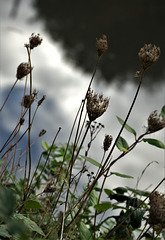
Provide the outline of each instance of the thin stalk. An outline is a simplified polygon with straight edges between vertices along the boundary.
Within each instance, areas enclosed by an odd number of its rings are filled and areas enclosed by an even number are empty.
[[[7,101],[11,93],[19,79],[16,79],[16,80],[13,85],[8,94],[0,110],[0,112],[1,112]]]
[[[141,75],[138,87],[133,100],[130,108],[123,124],[118,134],[112,147],[109,154],[108,155],[103,166],[102,167],[98,176],[98,178],[102,175],[102,171],[103,172],[105,167],[109,161],[110,158],[113,151],[120,136],[125,126],[130,115],[135,103],[140,89],[144,75],[145,70],[143,68]],[[111,165],[110,164],[108,168],[110,168]]]

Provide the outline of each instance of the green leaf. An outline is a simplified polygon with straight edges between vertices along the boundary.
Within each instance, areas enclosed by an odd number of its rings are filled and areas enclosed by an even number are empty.
[[[5,225],[0,225],[0,236],[3,237],[8,238],[12,237],[9,233],[7,229],[7,226]],[[1,238],[0,237],[0,239],[1,239]]]
[[[117,172],[111,172],[111,175],[115,175],[123,178],[135,178],[129,175],[122,174]]]
[[[106,211],[111,208],[111,202],[103,202],[94,206],[95,209],[100,212],[101,211]]]
[[[49,147],[47,143],[48,142],[46,142],[42,140],[41,142],[42,148],[46,151],[47,151]]]
[[[100,167],[102,167],[100,163],[99,163],[95,160],[89,157],[86,157],[82,155],[80,155],[80,156],[95,166]]]
[[[123,193],[127,192],[127,189],[123,187],[118,187],[114,189],[112,190],[114,190],[118,193],[121,194],[125,194]]]
[[[114,193],[112,190],[108,189],[104,189],[104,191],[109,197],[111,194],[115,194]]]
[[[25,226],[30,230],[38,233],[43,236],[45,236],[45,235],[41,228],[33,221],[26,217],[21,214],[14,214],[14,219],[19,220],[24,223]]]
[[[156,139],[147,138],[143,138],[143,141],[155,146],[159,148],[161,148],[165,149],[165,147],[164,143],[163,143],[160,141]]]
[[[42,207],[42,206],[38,201],[34,200],[30,200],[28,201],[24,204],[24,205],[26,209],[41,209]]]
[[[124,138],[120,136],[118,139],[117,143],[116,144],[117,148],[121,151],[126,152],[130,151],[128,150],[129,146],[127,142]]]
[[[141,190],[128,187],[127,188],[127,189],[135,194],[142,196],[148,196],[149,194],[149,192],[147,191],[143,191]]]
[[[0,217],[3,219],[9,219],[12,215],[14,211],[16,204],[16,198],[12,191],[9,189],[0,187]]]
[[[161,114],[164,119],[165,117],[165,105],[164,105],[161,110]]]
[[[94,190],[92,190],[89,196],[89,198],[88,202],[90,206],[95,206],[97,204],[98,200],[98,193]]]
[[[125,124],[125,129],[131,133],[136,137],[136,131],[131,127],[127,124]],[[123,125],[124,123],[124,122],[120,117],[116,116],[120,124]]]
[[[92,236],[91,231],[87,228],[86,224],[81,221],[79,224],[79,228],[80,238],[82,240],[92,240],[93,239]]]
[[[131,220],[130,223],[131,225],[134,229],[142,227],[141,226],[141,224],[143,216],[145,212],[145,211],[140,209],[136,209],[131,216]]]

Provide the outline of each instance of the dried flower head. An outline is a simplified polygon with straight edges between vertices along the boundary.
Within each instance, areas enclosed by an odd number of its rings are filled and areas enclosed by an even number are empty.
[[[46,95],[42,95],[44,96],[38,101],[38,106],[40,106],[42,104],[46,97]]]
[[[164,128],[165,126],[165,117],[164,119],[160,113],[159,116],[157,110],[154,111],[149,115],[148,120],[148,125],[147,132],[152,133],[160,130]]]
[[[40,34],[34,35],[36,34],[32,33],[30,38],[29,39],[29,43],[30,49],[32,49],[40,45],[41,44],[43,39],[40,37]]]
[[[149,217],[149,221],[151,225],[155,228],[165,228],[165,194],[161,194],[157,191],[156,191],[152,193],[150,197],[150,202]]]
[[[105,35],[103,35],[102,38],[99,39],[99,41],[96,37],[96,47],[98,54],[98,56],[100,56],[104,54],[104,53],[108,48],[107,40],[107,36]]]
[[[30,108],[30,107],[34,101],[34,96],[30,95],[32,96],[28,95],[26,95],[23,97],[22,104],[25,108]]]
[[[108,150],[111,145],[113,139],[111,135],[105,135],[104,142],[103,143],[104,151],[108,151]]]
[[[28,63],[21,63],[17,68],[16,78],[19,79],[21,79],[30,73],[30,67]]]
[[[146,69],[159,59],[160,55],[160,48],[154,45],[154,46],[151,44],[145,44],[143,48],[140,49],[139,53],[138,53],[141,64],[144,70]]]
[[[98,95],[97,93],[93,93],[93,92],[90,88],[87,95],[87,106],[86,104],[88,116],[90,121],[94,121],[94,120],[102,115],[106,110],[109,104],[109,98],[105,98],[104,99],[103,94]]]
[[[39,137],[43,136],[46,132],[45,128],[44,130],[43,128],[39,134]]]

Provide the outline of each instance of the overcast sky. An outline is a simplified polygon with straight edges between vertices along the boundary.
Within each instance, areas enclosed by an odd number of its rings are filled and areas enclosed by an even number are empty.
[[[17,66],[22,62],[27,62],[27,57],[26,50],[23,44],[27,42],[31,33],[40,33],[43,39],[42,44],[32,52],[32,65],[34,66],[33,75],[33,87],[39,91],[39,97],[46,94],[46,100],[42,106],[34,123],[33,133],[33,137],[37,136],[41,129],[46,128],[47,134],[42,138],[50,144],[59,127],[63,127],[59,136],[57,142],[66,142],[77,110],[85,94],[91,75],[85,74],[64,59],[62,50],[59,43],[53,42],[44,29],[42,21],[32,21],[35,12],[30,5],[30,1],[21,0],[17,15],[14,17],[10,17],[12,6],[12,0],[2,0],[0,9],[1,19],[1,41],[0,50],[1,54],[0,61],[0,102],[2,103],[15,80]],[[153,185],[150,190],[154,188],[164,176],[165,158],[164,150],[152,146],[142,142],[134,151],[119,161],[111,170],[135,176],[135,180],[125,180],[113,177],[106,183],[106,187],[113,187],[126,184],[132,187],[136,185],[136,179],[148,163],[152,161],[156,161],[160,164],[153,163],[148,169],[141,181],[140,186],[143,190],[153,183]],[[102,144],[105,134],[110,134],[115,138],[119,130],[120,125],[116,119],[116,114],[124,119],[128,111],[136,90],[136,86],[130,82],[119,89],[115,83],[108,85],[103,82],[99,83],[94,82],[93,87],[95,92],[102,93],[106,96],[110,97],[110,105],[107,111],[98,121],[105,125],[105,127],[100,134],[97,139],[89,154],[93,158],[99,161],[102,155]],[[136,130],[138,135],[142,134],[145,130],[144,126],[146,126],[148,117],[151,112],[156,109],[160,111],[165,102],[165,85],[157,87],[151,94],[142,88],[128,123]],[[15,126],[20,109],[20,105],[23,93],[24,81],[20,81],[16,87],[0,117],[1,140],[3,140],[2,133],[9,133]],[[150,137],[155,138],[165,142],[164,130],[151,135]],[[131,134],[124,131],[122,135],[131,144],[133,140]],[[116,150],[114,156],[118,155],[120,151]],[[164,192],[163,184],[159,189]],[[40,139],[37,146],[40,147]],[[87,141],[84,146],[86,149]],[[128,76],[129,79],[134,76]],[[93,166],[88,168],[92,170]]]

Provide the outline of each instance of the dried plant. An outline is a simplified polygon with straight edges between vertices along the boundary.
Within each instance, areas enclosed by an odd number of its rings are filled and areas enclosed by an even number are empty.
[[[149,228],[153,228],[152,238],[161,233],[165,225],[165,196],[156,191],[161,184],[165,181],[164,177],[152,192],[142,191],[135,188],[121,187],[110,189],[104,189],[105,182],[113,175],[131,178],[131,176],[110,171],[115,163],[128,154],[141,142],[147,142],[157,147],[165,149],[165,145],[161,142],[155,139],[146,139],[145,136],[163,129],[165,126],[165,105],[162,109],[160,114],[156,111],[152,112],[149,117],[147,130],[138,137],[135,130],[127,124],[129,118],[136,101],[144,76],[145,70],[160,58],[160,48],[147,43],[139,52],[139,57],[141,64],[141,70],[137,71],[136,75],[139,79],[138,86],[128,112],[124,120],[118,117],[118,121],[122,125],[116,137],[106,134],[103,140],[103,147],[99,147],[102,154],[101,160],[95,160],[89,157],[92,144],[105,125],[94,121],[105,113],[109,105],[110,98],[106,97],[102,94],[95,93],[92,89],[92,85],[101,57],[108,50],[108,42],[105,34],[100,39],[96,39],[96,48],[97,58],[95,67],[90,81],[75,118],[67,143],[60,146],[55,144],[56,140],[61,128],[59,128],[50,146],[42,140],[43,151],[40,156],[33,173],[32,168],[33,157],[31,153],[32,145],[47,132],[43,128],[32,143],[31,133],[33,123],[39,108],[46,98],[45,94],[38,100],[38,91],[33,86],[31,55],[31,51],[42,43],[42,39],[39,34],[32,34],[25,45],[28,57],[28,62],[20,64],[17,69],[16,80],[0,110],[1,112],[17,82],[22,78],[26,77],[21,107],[20,116],[17,124],[0,151],[2,154],[0,161],[0,236],[2,235],[1,228],[5,228],[5,237],[9,237],[14,240],[17,234],[23,239],[78,239],[82,240],[87,239],[121,239],[133,239],[133,234],[137,229],[141,229],[141,223],[144,222],[150,227],[146,230],[142,229],[138,239],[140,239],[142,235],[149,234]],[[19,156],[16,155],[18,145],[22,139],[27,133],[27,144],[24,152]],[[135,139],[129,145],[122,135],[124,128],[132,134]],[[16,174],[22,163],[22,157],[25,152],[23,172],[23,179],[17,179]],[[16,225],[20,224],[20,220],[22,224],[20,229],[23,229],[25,224],[28,231],[21,230],[16,227],[13,231],[13,235],[9,227],[11,223]],[[122,210],[116,217],[112,215],[112,211],[117,208]],[[120,151],[117,157],[113,157],[113,153],[116,146]],[[149,216],[145,213],[148,206],[147,199],[150,199]],[[7,188],[13,188],[18,200],[15,197]],[[103,190],[107,196],[108,201],[102,200]],[[27,124],[26,129],[21,136],[20,129]],[[85,144],[88,136],[87,149],[83,151],[83,145]],[[110,215],[105,219],[104,214],[110,209]],[[97,219],[98,214],[102,214],[101,220]],[[89,170],[88,167],[94,166],[96,169]],[[82,188],[81,186],[86,178],[86,183]],[[143,175],[147,168],[146,167],[141,176]],[[1,165],[1,160],[4,161]],[[120,206],[121,201],[123,205]]]

